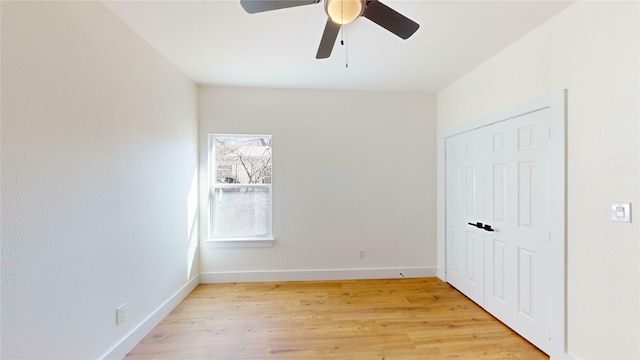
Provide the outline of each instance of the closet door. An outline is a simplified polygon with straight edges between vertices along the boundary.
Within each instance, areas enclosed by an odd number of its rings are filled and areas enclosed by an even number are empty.
[[[446,183],[446,231],[447,281],[490,313],[544,351],[549,343],[548,276],[546,264],[550,260],[549,226],[549,196],[550,190],[549,167],[549,121],[547,112],[543,110],[520,116],[447,138],[445,159]]]
[[[485,233],[485,291],[484,306],[486,310],[543,350],[547,347],[549,335],[548,302],[550,297],[548,282],[550,275],[547,271],[551,255],[549,237],[550,222],[549,135],[549,123],[546,109],[486,127],[489,140],[487,186],[484,190],[489,196],[485,205],[485,220],[493,230]]]
[[[447,281],[467,296],[480,305],[484,304],[485,279],[484,256],[484,231],[476,226],[469,225],[469,223],[476,224],[481,218],[484,211],[481,206],[485,201],[483,191],[486,167],[482,163],[486,161],[487,140],[481,129],[468,133],[461,134],[447,140],[446,147],[446,229]]]

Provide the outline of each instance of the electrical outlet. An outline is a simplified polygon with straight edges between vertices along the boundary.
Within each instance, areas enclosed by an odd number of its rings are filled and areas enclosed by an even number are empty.
[[[125,303],[116,308],[116,325],[118,325],[125,321],[127,317],[127,304]]]
[[[359,249],[357,255],[358,259],[360,260],[364,259],[365,255],[365,251],[363,249]]]

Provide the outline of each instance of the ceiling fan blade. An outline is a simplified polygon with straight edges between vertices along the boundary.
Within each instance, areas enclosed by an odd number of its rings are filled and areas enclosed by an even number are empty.
[[[328,18],[317,53],[316,59],[322,59],[327,58],[330,56],[339,32],[341,25],[335,23],[329,18]]]
[[[367,3],[363,16],[367,18],[403,39],[407,39],[416,32],[420,25],[415,22],[376,0],[373,0]]]
[[[241,5],[246,12],[251,14],[256,13],[286,8],[306,5],[315,4],[322,0],[240,0]]]

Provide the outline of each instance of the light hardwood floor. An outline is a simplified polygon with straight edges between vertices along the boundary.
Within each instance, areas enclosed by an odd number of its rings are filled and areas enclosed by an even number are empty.
[[[435,278],[417,279],[213,284],[200,285],[139,344],[124,359],[375,359],[398,360],[451,358],[468,359],[549,359],[546,355],[498,321],[449,285]]]

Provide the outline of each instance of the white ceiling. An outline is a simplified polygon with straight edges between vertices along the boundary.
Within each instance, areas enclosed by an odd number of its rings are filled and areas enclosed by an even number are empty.
[[[381,0],[385,4],[420,24],[418,31],[409,40],[403,40],[363,17],[346,26],[346,47],[336,43],[330,59],[316,60],[315,56],[327,17],[322,3],[248,15],[240,6],[240,0],[214,0],[210,1],[104,1],[105,6],[194,81],[201,84],[256,87],[409,91],[436,91],[447,85],[543,23],[573,2],[569,1],[481,1]]]

